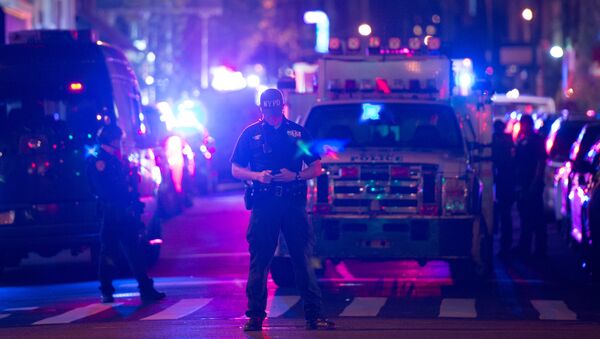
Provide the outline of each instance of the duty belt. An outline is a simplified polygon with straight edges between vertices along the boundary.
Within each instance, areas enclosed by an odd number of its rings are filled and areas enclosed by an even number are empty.
[[[301,196],[307,193],[303,190],[303,186],[295,185],[260,185],[259,187],[255,187],[254,190],[255,194],[269,194],[278,197],[282,197]]]

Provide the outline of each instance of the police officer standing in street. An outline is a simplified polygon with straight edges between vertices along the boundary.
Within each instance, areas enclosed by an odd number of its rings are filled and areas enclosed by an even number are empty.
[[[283,114],[283,96],[278,89],[268,89],[261,94],[260,101],[262,119],[246,128],[240,136],[232,156],[232,175],[239,180],[253,181],[251,215],[247,235],[250,254],[250,267],[246,291],[248,300],[248,309],[246,313],[249,319],[244,326],[244,331],[260,331],[266,314],[267,294],[267,278],[271,261],[274,255],[280,233],[284,236],[293,262],[296,284],[303,299],[307,330],[334,329],[334,324],[324,318],[321,312],[321,294],[314,271],[310,264],[314,235],[307,218],[306,207],[306,181],[321,175],[320,157],[307,151],[305,145],[311,140],[303,127],[286,119]]]
[[[99,257],[99,271],[100,289],[103,303],[110,303],[114,301],[113,294],[115,290],[112,284],[115,258],[120,250],[124,254],[137,281],[142,301],[155,301],[165,298],[165,294],[156,290],[153,286],[153,280],[148,276],[139,234],[143,225],[140,217],[144,207],[129,174],[129,168],[122,158],[121,149],[122,130],[114,124],[103,126],[97,133],[99,148],[97,156],[89,158],[88,175],[93,193],[95,194],[102,208],[104,215],[100,236],[101,245]]]
[[[492,138],[492,158],[495,189],[495,198],[496,208],[498,212],[496,220],[500,225],[500,250],[498,254],[500,258],[507,257],[512,248],[513,236],[512,209],[515,198],[514,157],[513,155],[515,150],[512,138],[510,135],[504,132],[506,125],[500,120],[494,121],[494,132]]]
[[[543,178],[546,156],[544,141],[542,137],[536,133],[534,126],[534,122],[531,116],[523,114],[520,120],[520,128],[519,137],[516,147],[516,158],[515,156],[518,202],[518,207],[520,215],[520,221],[521,233],[517,253],[523,256],[528,256],[531,254],[532,236],[535,235],[535,245],[534,256],[538,258],[542,258],[546,255],[547,243],[547,234],[546,225],[544,219],[543,190],[544,182]]]

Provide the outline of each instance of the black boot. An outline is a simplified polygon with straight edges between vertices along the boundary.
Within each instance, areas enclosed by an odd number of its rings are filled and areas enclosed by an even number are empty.
[[[313,319],[310,319],[306,321],[306,329],[309,330],[331,330],[335,329],[335,323],[324,318],[321,317]]]
[[[262,324],[264,319],[263,318],[251,317],[245,324],[243,328],[244,332],[253,331],[262,331]]]
[[[164,292],[160,292],[153,288],[141,291],[140,292],[140,296],[141,300],[145,302],[149,302],[158,301],[163,299],[167,296]]]
[[[99,288],[101,292],[101,302],[104,303],[113,303],[114,301],[113,293],[115,292],[114,287],[113,288],[111,284],[104,283],[106,284],[101,284],[101,287]]]

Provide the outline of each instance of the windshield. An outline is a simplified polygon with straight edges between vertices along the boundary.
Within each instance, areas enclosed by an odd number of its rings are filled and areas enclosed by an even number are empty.
[[[425,104],[369,103],[329,105],[316,107],[312,110],[306,123],[306,128],[316,140],[343,140],[348,147],[384,147],[430,149],[443,149],[463,152],[462,138],[456,117],[453,110],[448,106]]]
[[[76,141],[89,141],[95,134],[107,112],[95,99],[73,95],[53,98],[0,98],[0,138],[5,140],[13,136],[17,138],[23,135],[36,134],[43,135],[55,142],[68,140]]]

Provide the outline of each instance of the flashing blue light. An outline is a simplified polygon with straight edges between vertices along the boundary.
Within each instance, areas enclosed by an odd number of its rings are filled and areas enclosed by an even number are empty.
[[[469,89],[472,87],[473,83],[473,75],[465,72],[459,75],[459,86],[463,89]]]
[[[60,120],[60,116],[59,113],[55,113],[57,112],[53,113],[53,118],[55,121],[59,121]]]
[[[98,155],[98,146],[96,145],[91,146],[87,145],[85,145],[85,157],[87,158],[92,157],[90,156],[97,157]]]
[[[381,119],[380,114],[381,108],[382,110],[382,105],[378,105],[366,103],[362,105],[362,114],[360,119],[362,123],[363,122],[370,120],[379,120]]]

